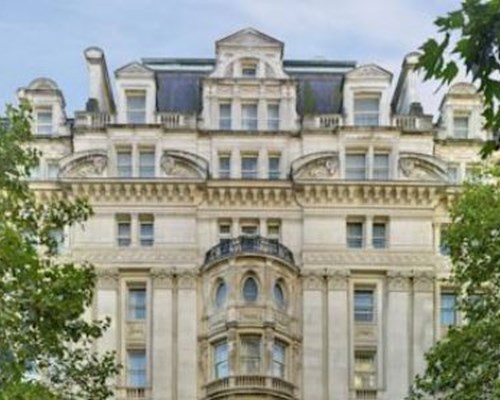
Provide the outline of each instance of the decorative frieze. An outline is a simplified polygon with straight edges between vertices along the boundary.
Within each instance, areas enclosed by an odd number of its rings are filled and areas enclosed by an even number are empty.
[[[431,267],[435,265],[437,261],[436,255],[432,252],[424,253],[425,252],[415,253],[406,252],[404,253],[395,253],[387,251],[380,252],[373,252],[365,251],[361,252],[345,251],[306,251],[303,252],[303,263],[313,265],[340,265],[351,266],[355,265],[370,266],[394,266],[398,267],[402,265],[419,266],[426,266]]]
[[[152,284],[154,289],[173,289],[173,273],[171,269],[161,268],[152,268],[150,272],[152,279]]]
[[[177,283],[178,289],[195,289],[196,287],[197,279],[197,275],[195,271],[193,270],[178,270],[176,274],[177,276]]]
[[[327,284],[329,290],[339,290],[344,291],[348,289],[348,285],[350,273],[348,270],[332,269],[327,270]]]
[[[157,263],[168,264],[196,264],[198,260],[197,254],[194,249],[182,250],[174,250],[154,248],[143,249],[137,248],[131,248],[127,249],[121,248],[95,249],[85,248],[87,249],[74,249],[71,254],[73,260],[84,260],[92,263],[113,264],[118,264],[122,265],[131,264]]]
[[[412,275],[410,271],[388,271],[387,274],[388,291],[394,291],[405,292],[410,290],[410,279],[411,275]]]
[[[414,271],[413,278],[413,287],[415,292],[433,292],[435,287],[435,274],[431,271]]]
[[[324,272],[310,271],[304,271],[303,276],[303,290],[323,290],[325,286],[325,276]]]

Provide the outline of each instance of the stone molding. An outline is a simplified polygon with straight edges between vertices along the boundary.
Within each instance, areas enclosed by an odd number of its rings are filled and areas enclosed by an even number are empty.
[[[118,290],[119,286],[119,281],[120,277],[119,273],[118,268],[99,268],[96,270],[97,278],[97,290]]]
[[[413,275],[413,287],[415,292],[433,292],[435,287],[435,283],[436,277],[434,273],[430,271],[415,271]]]
[[[183,251],[164,249],[137,249],[109,248],[111,249],[73,250],[71,254],[72,259],[77,260],[84,260],[93,263],[118,264],[143,263],[157,263],[180,264],[194,264],[198,262],[197,249],[191,249]]]
[[[188,270],[177,270],[176,272],[177,284],[178,289],[196,289],[197,279],[197,274],[195,270],[190,269]]]
[[[313,291],[318,290],[323,290],[325,286],[325,276],[324,272],[314,271],[304,271],[302,276],[303,282],[303,290],[311,290]]]
[[[152,284],[154,289],[172,289],[174,281],[173,282],[174,277],[172,269],[162,268],[153,268],[149,271],[152,278]]]
[[[350,271],[346,270],[335,269],[331,269],[326,272],[327,281],[327,285],[329,290],[339,290],[344,291],[348,289],[349,279],[350,275]]]
[[[413,273],[410,271],[388,271],[387,274],[388,291],[393,292],[407,292],[411,290],[410,279]]]
[[[422,253],[394,253],[382,251],[378,252],[331,251],[326,252],[312,251],[303,251],[303,264],[336,265],[344,265],[348,266],[355,265],[399,266],[403,265],[420,266],[426,266],[430,267],[436,265],[437,261],[435,254],[430,252],[428,254]]]

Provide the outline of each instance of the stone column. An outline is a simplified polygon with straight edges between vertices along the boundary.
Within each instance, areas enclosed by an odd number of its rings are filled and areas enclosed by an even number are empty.
[[[119,334],[121,321],[118,319],[120,314],[118,297],[119,289],[119,273],[117,268],[103,268],[97,270],[98,279],[97,284],[97,288],[95,298],[96,316],[98,320],[103,320],[107,317],[111,318],[111,322],[109,327],[104,333],[101,339],[97,343],[97,352],[102,353],[109,351],[117,351],[120,357],[120,349],[119,345],[120,341]],[[120,385],[120,378],[118,375],[117,380],[117,385]]]
[[[188,400],[197,400],[197,384],[198,380],[197,359],[197,322],[198,318],[196,296],[196,276],[194,272],[190,271],[180,271],[177,283],[178,287],[177,318],[177,399]]]
[[[324,311],[323,297],[325,282],[323,276],[309,271],[303,278],[303,365],[303,394],[301,398],[309,400],[324,400],[324,390],[323,373],[325,366],[323,362],[325,349],[323,346],[324,338],[323,334],[324,328],[323,309]]]
[[[433,344],[435,340],[434,305],[434,273],[430,272],[415,272],[413,280],[413,297],[414,295],[413,305],[413,374],[417,374],[421,373],[425,370],[426,364],[424,354]]]
[[[153,292],[151,310],[152,308],[152,350],[151,355],[152,367],[151,372],[152,392],[154,400],[169,400],[173,399],[172,387],[173,377],[173,320],[172,316],[173,306],[173,296],[172,291],[173,287],[172,276],[168,270],[160,268],[156,268],[151,271]]]
[[[386,399],[404,399],[408,393],[409,381],[409,370],[410,364],[409,360],[410,352],[409,346],[410,338],[410,326],[411,322],[410,313],[410,298],[409,293],[410,287],[409,274],[404,272],[393,272],[389,271],[387,275],[388,301],[387,310],[386,337],[385,346],[387,358],[386,363],[386,380],[387,384]],[[381,357],[381,350],[379,347],[378,357],[379,361]],[[379,379],[381,375],[383,369],[379,369]]]
[[[349,398],[349,372],[350,368],[349,363],[349,314],[348,287],[349,271],[341,270],[330,270],[327,275],[328,295],[328,350],[328,398],[334,400],[343,400]]]

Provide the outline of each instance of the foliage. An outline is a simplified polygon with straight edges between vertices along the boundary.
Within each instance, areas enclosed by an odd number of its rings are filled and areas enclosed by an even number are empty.
[[[425,71],[425,79],[436,78],[444,84],[448,84],[457,76],[459,69],[457,62],[452,59],[453,56],[457,57],[471,76],[473,81],[478,83],[480,92],[484,98],[484,107],[485,129],[495,133],[495,140],[487,143],[481,151],[484,158],[500,147],[500,112],[499,108],[500,94],[500,55],[500,0],[464,0],[461,9],[450,12],[445,16],[437,18],[435,22],[443,36],[438,40],[432,38],[426,41],[421,48],[423,52],[418,65]]]
[[[0,125],[0,230],[0,400],[28,400],[35,399],[74,400],[107,399],[111,394],[107,381],[118,372],[114,353],[98,355],[92,349],[93,343],[101,336],[109,321],[86,322],[82,318],[85,309],[91,305],[96,276],[92,266],[87,264],[77,265],[70,262],[63,262],[56,256],[58,243],[54,233],[66,226],[81,223],[92,213],[89,205],[83,200],[56,199],[42,202],[37,200],[27,181],[30,170],[38,164],[40,153],[28,145],[31,138],[29,106],[23,105],[19,108],[8,107],[6,122]]]
[[[451,283],[456,287],[459,294],[458,305],[466,323],[458,327],[451,327],[448,335],[434,346],[426,356],[428,365],[425,375],[418,377],[410,399],[427,399],[431,395],[443,400],[500,399],[500,168],[487,171],[476,180],[465,184],[462,192],[453,205],[451,211],[451,222],[447,235],[453,266]]]

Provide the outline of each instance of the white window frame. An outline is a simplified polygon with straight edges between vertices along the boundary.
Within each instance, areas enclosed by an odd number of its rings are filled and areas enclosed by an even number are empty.
[[[273,131],[279,131],[280,127],[280,108],[279,103],[271,103],[267,105],[267,129]],[[277,112],[275,117],[272,117],[270,111],[271,108],[276,108]]]
[[[257,102],[248,102],[246,103],[242,103],[241,108],[241,129],[249,131],[258,131],[258,121],[259,117],[258,106]],[[247,116],[245,111],[247,107],[252,107],[252,110],[255,110],[255,116]]]
[[[148,298],[147,297],[147,288],[145,283],[136,282],[132,282],[127,285],[127,321],[145,321],[147,318]],[[137,292],[143,293],[143,304],[135,302],[134,299],[136,299],[132,293]]]
[[[35,117],[36,121],[35,128],[35,135],[52,135],[54,132],[54,114],[53,107],[49,106],[43,107],[36,107]],[[50,115],[50,121],[45,122],[41,122],[40,114],[45,114]]]
[[[117,243],[116,241],[118,247],[130,247],[132,243],[132,222],[130,214],[117,214],[115,220],[116,218],[116,231]],[[128,233],[121,233],[120,225],[128,225]]]
[[[353,151],[355,150],[346,152],[345,157],[345,169],[344,167],[345,175],[345,180],[363,181],[368,179],[368,155],[367,151]],[[358,166],[351,166],[349,160],[352,157],[360,157],[360,156],[364,157],[364,167]],[[363,177],[361,177],[360,171],[363,171]]]
[[[125,90],[126,116],[126,120],[128,124],[145,124],[147,120],[147,93],[145,89],[131,89],[129,90]],[[144,106],[138,107],[131,107],[130,100],[133,98],[144,98]]]
[[[241,178],[243,179],[247,179],[251,180],[258,179],[258,155],[256,154],[243,154],[241,157]],[[251,169],[245,169],[244,166],[244,160],[248,160],[250,159],[255,160],[255,167]]]
[[[154,214],[139,214],[139,241],[141,247],[150,247],[154,246],[155,237],[154,226],[155,226],[154,221]],[[143,230],[143,226],[151,226],[151,234],[144,234],[142,230]]]
[[[376,93],[355,93],[353,101],[353,125],[358,126],[364,126],[368,127],[373,126],[380,126],[381,108],[381,98],[380,94]],[[357,102],[366,100],[370,101],[375,100],[377,101],[377,111],[367,110],[357,110]],[[371,123],[374,122],[374,117],[376,117],[376,123]]]
[[[220,102],[218,110],[219,114],[219,118],[218,125],[219,130],[231,130],[232,128],[232,106],[231,102]],[[225,109],[227,108],[229,112],[228,115],[223,115],[222,111],[223,107]]]
[[[139,178],[154,178],[156,173],[156,156],[154,148],[143,148],[139,150]],[[146,158],[146,156],[150,157],[152,158]]]
[[[218,156],[218,178],[221,179],[230,179],[231,177],[231,154],[229,153],[219,153]],[[227,163],[227,168],[222,168],[222,160]]]
[[[470,116],[471,115],[467,114],[458,113],[453,115],[453,138],[458,139],[468,139],[470,136],[470,127],[471,121]],[[462,121],[462,123],[464,119],[466,122],[466,124],[465,128],[457,123],[457,121]]]
[[[116,163],[117,177],[122,178],[129,178],[133,176],[133,153],[131,148],[118,148],[116,151]],[[128,155],[128,163],[121,163],[121,155]]]

